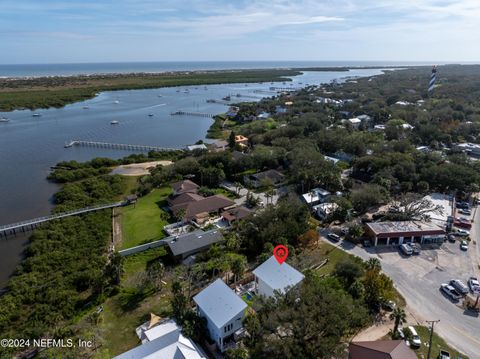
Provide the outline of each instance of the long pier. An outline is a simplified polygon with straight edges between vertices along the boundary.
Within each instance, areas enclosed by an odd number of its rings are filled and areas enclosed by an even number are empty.
[[[149,152],[150,151],[176,151],[181,149],[164,147],[144,145],[127,144],[123,144],[102,142],[91,141],[77,140],[71,140],[70,142],[66,143],[64,147],[67,148],[76,146],[91,147],[110,149],[128,150],[135,151]]]
[[[270,87],[269,89],[272,91],[297,91],[303,89],[301,88],[285,87]]]
[[[208,99],[205,101],[208,103],[213,103],[225,105],[229,105],[233,102],[225,100]]]
[[[169,115],[174,116],[181,115],[188,116],[207,117],[212,118],[216,115],[206,113],[196,112],[178,111],[172,113]]]
[[[117,202],[103,205],[93,206],[75,210],[64,212],[36,218],[15,223],[3,225],[0,226],[0,236],[2,235],[6,237],[12,234],[14,235],[18,229],[23,231],[33,229],[37,225],[49,221],[82,214],[95,211],[112,208],[128,205],[131,202],[127,201],[120,201],[122,202]]]

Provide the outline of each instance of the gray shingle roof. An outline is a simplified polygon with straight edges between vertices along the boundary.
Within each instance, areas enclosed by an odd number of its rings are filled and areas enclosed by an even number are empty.
[[[205,231],[198,230],[182,235],[178,236],[175,240],[169,241],[168,244],[174,256],[180,255],[204,248],[216,243],[220,242],[224,240],[223,236],[219,230],[215,230]]]
[[[194,297],[193,299],[197,305],[208,317],[217,328],[222,328],[225,324],[247,308],[247,304],[230,289],[221,279],[218,279]]]

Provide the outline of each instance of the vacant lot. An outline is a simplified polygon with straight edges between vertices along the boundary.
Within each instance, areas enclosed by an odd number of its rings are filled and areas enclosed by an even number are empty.
[[[123,234],[122,249],[130,248],[142,244],[161,239],[165,236],[163,228],[167,223],[168,214],[161,208],[166,206],[166,199],[171,192],[171,188],[167,187],[164,187],[154,190],[146,196],[139,198],[135,206],[129,206],[122,209],[122,228]]]

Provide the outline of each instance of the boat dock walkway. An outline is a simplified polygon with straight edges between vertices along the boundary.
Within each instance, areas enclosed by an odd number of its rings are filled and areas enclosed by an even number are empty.
[[[89,141],[77,140],[71,140],[70,142],[66,143],[64,147],[67,148],[76,146],[93,147],[111,149],[138,151],[146,152],[151,151],[177,151],[182,149],[164,147],[156,146],[145,145],[125,144],[112,143],[102,142]]]
[[[182,115],[187,116],[188,116],[207,117],[212,118],[216,115],[212,114],[197,112],[193,112],[183,111],[179,110],[181,111],[177,111],[170,114],[172,116]]]
[[[128,201],[122,201],[118,202],[95,206],[88,207],[84,208],[50,215],[32,219],[10,224],[0,225],[0,238],[2,235],[6,237],[11,234],[15,235],[17,230],[21,230],[25,233],[25,230],[29,230],[33,229],[37,225],[49,221],[82,214],[95,211],[112,208],[125,206],[131,203]]]

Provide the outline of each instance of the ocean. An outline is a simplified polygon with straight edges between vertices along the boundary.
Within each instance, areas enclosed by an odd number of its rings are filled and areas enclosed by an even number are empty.
[[[58,64],[0,64],[0,77],[31,77],[54,76],[67,76],[83,74],[131,73],[135,72],[152,73],[157,73],[175,71],[221,70],[232,69],[257,69],[280,68],[323,67],[334,67],[397,66],[432,65],[431,63],[421,62],[368,61],[237,61],[206,61],[204,62],[197,61],[193,62],[129,62],[107,63],[80,63]]]

